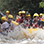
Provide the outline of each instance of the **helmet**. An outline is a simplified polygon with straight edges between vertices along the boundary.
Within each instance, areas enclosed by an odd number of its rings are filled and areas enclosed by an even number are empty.
[[[6,11],[6,13],[9,13],[9,11]]]
[[[23,11],[19,11],[18,14],[21,14],[22,12]]]
[[[25,16],[31,16],[29,15],[31,14],[27,15]]]
[[[40,13],[40,17],[42,15],[43,17],[43,13]]]
[[[4,15],[2,18],[1,16],[1,20],[7,21],[7,19]]]
[[[27,16],[31,16],[29,13]]]
[[[22,11],[22,13],[25,13],[25,11]]]
[[[38,13],[36,13],[32,16],[35,17],[35,16],[39,17]]]
[[[13,20],[13,15],[9,14],[11,15],[8,15],[8,18],[12,18]]]

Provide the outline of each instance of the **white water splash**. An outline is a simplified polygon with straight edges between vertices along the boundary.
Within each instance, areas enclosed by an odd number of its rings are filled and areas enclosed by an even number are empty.
[[[42,43],[43,44],[44,42],[44,32],[41,28],[40,30],[38,27],[36,31],[32,31],[32,33],[28,32],[30,33],[26,33],[29,31],[27,30],[26,30],[21,26],[17,26],[14,30],[9,32],[7,36],[0,34],[0,44],[2,43],[3,44],[41,44]],[[24,34],[25,32],[26,36]]]

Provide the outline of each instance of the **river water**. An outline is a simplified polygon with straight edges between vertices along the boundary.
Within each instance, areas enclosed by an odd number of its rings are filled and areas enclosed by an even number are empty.
[[[23,28],[23,26],[18,26],[16,27],[15,28],[13,31],[9,31],[7,34],[5,31],[6,35],[0,34],[0,44],[44,44],[44,30],[39,28],[35,28],[38,30],[32,30],[32,27],[30,31],[28,28],[26,29]]]

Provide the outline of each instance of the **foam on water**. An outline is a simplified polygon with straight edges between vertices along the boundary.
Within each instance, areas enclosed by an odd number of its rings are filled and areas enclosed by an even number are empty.
[[[32,33],[31,33],[27,30],[22,27],[23,26],[18,26],[12,31],[8,32],[8,34],[6,36],[1,34],[0,35],[0,43],[5,44],[38,44],[42,43],[43,44],[44,43],[44,32],[41,28],[40,30],[38,27],[36,31],[32,31]],[[42,40],[43,42],[41,42]],[[28,32],[28,33],[27,34],[27,32]]]

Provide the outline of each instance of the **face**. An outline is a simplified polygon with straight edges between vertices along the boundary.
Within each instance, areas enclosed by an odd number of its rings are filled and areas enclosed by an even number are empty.
[[[37,21],[38,19],[38,17],[34,17],[34,20]]]
[[[6,13],[6,16],[10,15],[8,14],[10,13]]]
[[[22,17],[26,16],[24,15],[26,14],[22,14]]]
[[[24,17],[26,15],[21,15]]]
[[[37,22],[37,20],[34,20],[34,22]]]
[[[21,14],[18,15],[21,16]]]
[[[8,22],[11,22],[12,19],[10,18],[8,18]]]
[[[29,17],[26,17],[26,20],[29,20]]]
[[[28,18],[30,19],[32,17],[29,16]]]
[[[39,16],[42,17],[42,15]]]

